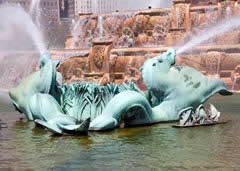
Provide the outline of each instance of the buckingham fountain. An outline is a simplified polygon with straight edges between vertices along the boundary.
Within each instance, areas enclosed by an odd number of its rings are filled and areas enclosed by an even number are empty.
[[[238,160],[240,154],[235,148],[239,143],[240,136],[238,132],[240,119],[239,111],[240,69],[240,31],[240,2],[233,0],[222,0],[201,5],[187,0],[174,0],[171,8],[145,10],[109,13],[99,15],[88,13],[81,14],[65,44],[65,49],[47,49],[37,26],[28,15],[21,8],[9,5],[3,6],[0,12],[6,13],[12,11],[23,19],[19,21],[14,19],[5,24],[19,25],[22,21],[22,28],[29,33],[32,43],[36,49],[32,51],[10,50],[3,51],[4,56],[0,58],[3,72],[9,69],[12,72],[5,72],[7,77],[0,77],[2,89],[0,89],[1,104],[0,135],[2,130],[3,141],[0,145],[5,147],[14,154],[7,157],[2,155],[4,161],[0,168],[10,165],[12,160],[16,160],[17,165],[11,166],[15,169],[57,168],[90,169],[104,168],[114,170],[120,167],[125,168],[142,168],[146,170],[160,168],[166,169],[209,168],[238,168],[240,164]],[[28,70],[22,73],[12,69],[15,65],[20,65],[19,70]],[[18,118],[13,110],[24,114],[24,117]],[[129,159],[128,155],[135,155],[134,159]],[[54,161],[48,160],[54,154]],[[191,163],[185,161],[195,158]],[[13,81],[7,82],[8,76]],[[4,147],[0,152],[5,153]],[[10,56],[16,58],[15,62]],[[169,156],[173,159],[168,160]]]
[[[70,57],[61,64],[58,69],[63,75],[63,79],[67,82],[79,81],[83,79],[91,81],[92,80],[102,83],[102,78],[105,77],[105,82],[110,82],[121,83],[132,78],[135,82],[142,83],[141,77],[139,75],[138,68],[142,66],[146,58],[155,56],[165,51],[170,47],[174,47],[178,51],[176,61],[176,65],[188,65],[209,76],[222,79],[231,88],[237,89],[239,81],[238,71],[239,65],[238,59],[239,51],[238,47],[239,41],[238,21],[239,9],[238,1],[219,1],[218,3],[204,6],[195,6],[187,0],[175,0],[171,9],[155,9],[130,12],[121,12],[97,15],[91,14],[80,14],[80,17],[73,30],[72,34],[66,42],[66,49],[74,51],[82,52],[82,54]],[[61,59],[61,55],[54,55],[58,57]],[[79,67],[71,67],[78,64]]]

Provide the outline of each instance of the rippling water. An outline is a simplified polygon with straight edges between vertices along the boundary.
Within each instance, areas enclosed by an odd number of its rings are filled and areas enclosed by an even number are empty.
[[[0,129],[0,168],[7,168],[20,170],[31,169],[59,169],[96,170],[94,169],[109,170],[185,170],[204,170],[209,169],[213,170],[226,169],[238,170],[240,164],[240,96],[224,97],[216,96],[210,100],[224,113],[224,119],[232,121],[226,124],[207,127],[203,127],[183,129],[172,128],[170,124],[160,124],[148,127],[144,127],[127,129],[118,129],[110,132],[98,133],[92,133],[88,136],[66,136],[54,137],[48,131],[35,127],[34,123],[23,120],[19,120],[21,116],[10,107],[8,97],[4,93],[0,93],[0,119],[8,124],[8,129]]]

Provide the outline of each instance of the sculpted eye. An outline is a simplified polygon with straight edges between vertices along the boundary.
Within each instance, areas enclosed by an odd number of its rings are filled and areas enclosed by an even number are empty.
[[[156,63],[153,63],[152,66],[156,66]]]
[[[161,63],[164,61],[162,59],[158,59],[158,62]]]

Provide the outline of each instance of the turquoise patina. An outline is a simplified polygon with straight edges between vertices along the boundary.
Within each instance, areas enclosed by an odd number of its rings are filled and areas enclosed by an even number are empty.
[[[9,94],[13,102],[17,109],[25,114],[29,120],[34,120],[36,124],[42,125],[55,133],[61,134],[68,131],[79,132],[85,132],[88,130],[106,130],[118,127],[143,125],[169,121],[179,120],[180,115],[183,110],[190,107],[194,111],[209,98],[213,95],[218,92],[223,95],[230,95],[232,94],[227,88],[223,81],[216,79],[210,79],[194,69],[186,66],[174,66],[176,53],[174,49],[169,49],[167,52],[146,61],[141,69],[144,82],[148,90],[145,92],[141,91],[134,83],[120,85],[111,83],[105,86],[102,86],[95,83],[74,83],[70,85],[61,84],[61,75],[55,71],[58,62],[52,61],[48,55],[41,56],[40,63],[40,71],[34,73],[27,78],[16,88],[10,89]]]
[[[180,111],[191,106],[194,111],[200,105],[207,101],[209,98],[218,92],[223,95],[230,95],[232,94],[222,80],[216,79],[209,79],[205,76],[191,67],[183,66],[171,66],[175,64],[176,51],[170,48],[167,52],[146,61],[141,69],[144,82],[148,90],[144,95],[132,91],[124,92],[114,97],[110,103],[106,107],[102,115],[97,118],[90,123],[90,130],[104,130],[119,126],[122,118],[127,118],[127,125],[133,126],[136,125],[143,125],[171,121],[179,120]],[[123,116],[129,109],[135,107],[141,108],[142,112],[132,118],[131,114],[128,116]],[[117,106],[113,110],[112,106]]]

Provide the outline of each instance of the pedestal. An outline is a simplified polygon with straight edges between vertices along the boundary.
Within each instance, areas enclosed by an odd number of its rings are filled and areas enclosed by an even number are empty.
[[[104,73],[108,73],[110,72],[109,67],[109,60],[110,52],[113,47],[113,42],[111,41],[97,41],[93,42],[93,45],[90,50],[89,59],[89,64],[90,72],[95,73],[93,72]]]

